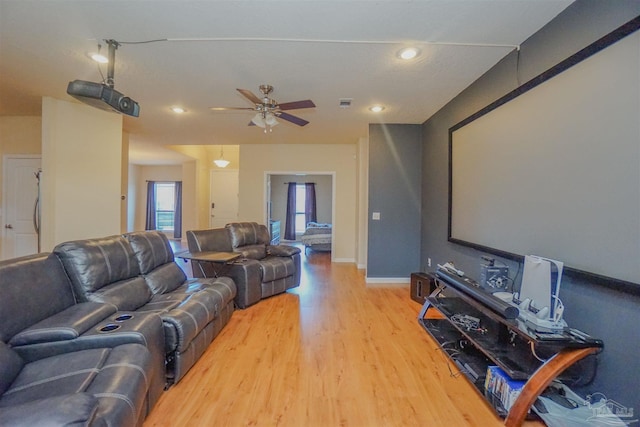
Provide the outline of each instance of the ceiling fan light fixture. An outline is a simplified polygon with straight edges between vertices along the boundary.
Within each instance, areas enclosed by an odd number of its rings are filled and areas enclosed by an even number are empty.
[[[262,113],[258,113],[253,117],[252,121],[255,125],[259,127],[264,128],[266,127],[266,123],[263,117],[262,118]]]
[[[276,119],[275,115],[271,114],[268,114],[266,115],[265,124],[271,127],[278,125],[279,122]]]
[[[277,125],[278,123],[274,114],[269,112],[268,113],[260,112],[253,117],[252,123],[261,128],[263,128],[265,133],[272,131],[272,127]]]
[[[265,133],[272,132],[272,127],[279,124],[279,118],[299,126],[305,126],[310,122],[287,112],[291,110],[309,108],[314,108],[317,106],[310,99],[283,103],[280,104],[273,99],[269,98],[268,94],[274,89],[269,85],[260,85],[260,92],[264,95],[262,99],[249,90],[237,88],[236,90],[245,98],[254,104],[254,108],[244,107],[210,107],[213,111],[236,110],[250,110],[256,113],[249,123],[249,126],[257,126],[263,129]]]

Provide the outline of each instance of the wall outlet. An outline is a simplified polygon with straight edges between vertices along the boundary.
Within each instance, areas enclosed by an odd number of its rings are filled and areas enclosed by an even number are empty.
[[[428,258],[427,261],[427,266],[430,267],[432,266],[432,262],[431,258]]]

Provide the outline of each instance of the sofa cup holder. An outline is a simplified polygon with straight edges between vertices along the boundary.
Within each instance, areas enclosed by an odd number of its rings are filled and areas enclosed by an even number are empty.
[[[132,319],[134,316],[131,314],[124,314],[117,316],[115,319],[116,322],[123,322]]]
[[[99,332],[106,333],[114,331],[120,328],[120,325],[112,323],[110,323],[98,328]]]

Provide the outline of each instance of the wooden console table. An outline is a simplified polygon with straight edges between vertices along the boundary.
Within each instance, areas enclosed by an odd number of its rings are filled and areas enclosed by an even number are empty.
[[[203,268],[201,263],[211,263],[214,277],[218,277],[222,272],[225,266],[231,263],[242,256],[240,253],[230,252],[194,252],[185,251],[174,254],[175,258],[180,258],[186,261],[190,260],[197,261],[197,264],[201,271],[203,276],[201,277],[207,277],[207,275]]]
[[[555,333],[537,332],[525,322],[512,315],[513,309],[508,316],[481,302],[488,294],[479,294],[480,300],[473,293],[485,291],[475,287],[472,280],[438,269],[436,289],[426,300],[419,315],[418,321],[438,343],[446,354],[452,360],[505,421],[507,427],[521,426],[534,402],[550,383],[578,361],[603,349],[603,342],[577,330],[569,328]],[[487,367],[491,365],[498,366],[513,379],[527,381],[508,412],[499,401],[484,390]],[[461,319],[473,319],[474,327],[470,327],[469,323],[460,322]]]

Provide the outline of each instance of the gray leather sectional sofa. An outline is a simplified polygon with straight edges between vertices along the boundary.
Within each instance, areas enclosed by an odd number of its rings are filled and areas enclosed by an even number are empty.
[[[301,277],[301,257],[299,248],[286,245],[271,245],[269,232],[266,226],[253,222],[228,223],[224,228],[201,230],[191,230],[186,232],[189,252],[236,252],[241,254],[242,258],[229,265],[224,274],[232,278],[237,287],[236,306],[240,308],[245,308],[256,303],[262,299],[284,292],[289,289],[299,286]],[[192,261],[193,277],[212,277],[216,274],[211,264],[206,262]]]
[[[188,280],[174,260],[168,240],[161,232],[139,232],[125,235],[63,243],[50,252],[0,262],[0,426],[55,425],[139,426],[168,385],[181,379],[232,316],[236,286],[230,278]]]

